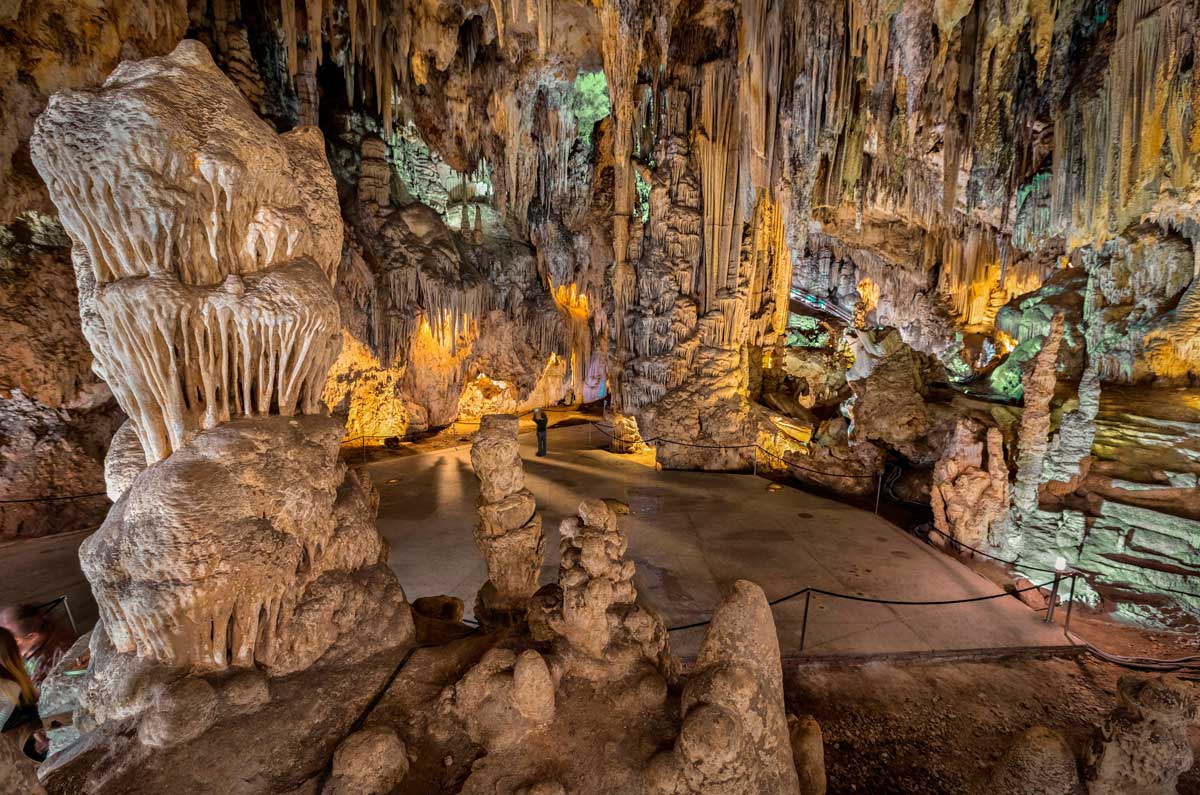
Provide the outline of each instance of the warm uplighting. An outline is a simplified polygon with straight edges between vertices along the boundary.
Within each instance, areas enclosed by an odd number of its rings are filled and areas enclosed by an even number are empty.
[[[1001,354],[1007,354],[1017,347],[1018,341],[1010,335],[999,329],[995,329],[994,336],[997,349]]]
[[[586,294],[580,292],[577,285],[574,282],[552,287],[552,294],[557,305],[564,311],[573,316],[581,319],[589,317],[589,306]]]

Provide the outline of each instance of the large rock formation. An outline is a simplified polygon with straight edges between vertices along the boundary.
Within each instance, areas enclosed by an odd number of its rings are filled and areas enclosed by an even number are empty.
[[[338,350],[338,316],[332,286],[342,244],[334,184],[324,164],[322,136],[308,127],[277,137],[216,67],[204,46],[186,41],[169,58],[123,63],[98,91],[57,93],[38,122],[31,144],[34,160],[52,188],[65,227],[72,240],[84,330],[100,372],[131,419],[149,463],[158,461],[185,445],[196,432],[238,416],[318,412],[325,375]],[[105,186],[107,201],[95,201],[96,185]]]
[[[187,40],[169,56],[121,65],[99,91],[58,93],[38,122],[33,141],[34,160],[51,186],[72,239],[85,333],[102,373],[126,411],[138,445],[125,433],[111,453],[110,488],[117,501],[104,524],[85,544],[80,556],[102,616],[91,642],[91,658],[74,712],[83,739],[57,757],[47,780],[58,792],[76,785],[105,792],[190,790],[203,777],[211,788],[252,792],[287,791],[320,773],[327,744],[343,734],[414,638],[413,622],[403,592],[385,563],[386,549],[373,524],[375,493],[337,460],[342,425],[318,414],[320,390],[339,341],[338,311],[332,287],[342,229],[318,131],[308,127],[279,138],[253,114],[201,45]],[[317,699],[302,718],[296,689],[305,678]],[[178,764],[199,754],[240,764]],[[246,735],[272,736],[276,745],[243,743]],[[358,690],[346,695],[346,676]]]
[[[664,795],[791,795],[800,791],[783,698],[782,670],[774,622],[766,597],[758,586],[743,580],[737,581],[715,611],[681,699],[683,722],[673,751],[663,753],[652,760],[647,776],[647,792]]]
[[[471,448],[471,463],[481,484],[475,538],[487,564],[488,579],[478,594],[475,612],[481,623],[492,624],[523,619],[531,597],[538,588],[538,579],[545,553],[545,539],[533,494],[524,487],[524,472],[518,449],[518,418],[513,415],[492,414],[482,418]]]
[[[1180,774],[1190,769],[1194,760],[1187,732],[1196,717],[1196,704],[1186,684],[1173,677],[1144,678],[1127,674],[1121,678],[1118,688],[1118,706],[1105,720],[1094,736],[1085,761],[1085,781],[1089,795],[1174,795]]]

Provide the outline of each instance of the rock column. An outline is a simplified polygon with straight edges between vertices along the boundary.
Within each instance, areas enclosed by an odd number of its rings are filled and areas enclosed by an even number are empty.
[[[524,485],[524,474],[517,441],[518,420],[514,415],[495,414],[483,416],[471,450],[471,461],[480,483],[480,492],[475,539],[486,560],[488,580],[478,593],[475,615],[483,625],[509,624],[522,618],[531,597],[538,587],[538,577],[545,553],[545,541],[533,494]]]

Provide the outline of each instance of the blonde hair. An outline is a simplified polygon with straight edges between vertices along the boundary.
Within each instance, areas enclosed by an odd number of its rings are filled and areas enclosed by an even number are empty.
[[[11,632],[0,626],[0,678],[14,681],[19,687],[21,694],[21,703],[36,704],[38,699],[37,691],[27,673],[15,639]]]

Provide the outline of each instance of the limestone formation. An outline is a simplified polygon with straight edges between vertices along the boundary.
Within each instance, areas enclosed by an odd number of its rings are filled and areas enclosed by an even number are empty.
[[[452,713],[465,724],[472,741],[486,748],[489,753],[502,753],[518,743],[530,732],[551,722],[555,715],[555,693],[557,682],[545,659],[535,651],[528,650],[518,655],[509,649],[493,648],[452,688],[443,693],[439,709]]]
[[[936,528],[967,546],[978,549],[994,543],[990,533],[992,525],[1006,516],[1009,508],[1009,475],[1004,453],[1002,433],[998,428],[992,427],[986,429],[986,466],[984,460],[985,444],[977,441],[977,431],[970,420],[959,419],[950,443],[934,468],[930,500]]]
[[[1034,726],[1020,734],[981,784],[977,792],[992,795],[1077,795],[1080,791],[1080,779],[1074,754],[1060,734],[1046,727]]]
[[[665,628],[660,618],[650,609],[638,603],[633,581],[635,562],[626,558],[627,541],[619,529],[616,516],[602,500],[588,499],[579,503],[578,516],[565,519],[560,527],[560,570],[558,582],[539,589],[528,612],[530,630],[534,640],[551,643],[556,653],[566,661],[567,670],[575,676],[608,680],[656,672],[671,679],[676,664],[669,651]]]
[[[373,499],[368,487],[336,460],[342,429],[329,418],[268,418],[235,420],[197,435],[187,446],[143,472],[80,553],[84,571],[96,595],[106,629],[116,650],[170,665],[209,670],[260,665],[276,676],[308,668],[354,628],[358,618],[373,615],[380,628],[389,627],[374,643],[402,644],[412,632],[401,590],[383,562],[385,549],[371,521]],[[361,638],[342,647],[344,654],[361,657],[379,649]],[[163,588],[163,577],[172,577],[173,587]]]
[[[339,746],[334,756],[330,778],[322,790],[323,795],[386,795],[394,790],[403,778],[409,767],[406,746],[391,729],[367,728],[349,735]]]
[[[1048,444],[1051,419],[1050,406],[1057,380],[1055,367],[1063,334],[1064,322],[1062,315],[1056,315],[1052,320],[1040,351],[1034,359],[1024,381],[1024,406],[1017,438],[1017,472],[1013,490],[1013,502],[1014,518],[1019,522],[1021,512],[1029,512],[1037,507],[1037,493],[1042,477],[1042,471]]]
[[[647,771],[647,792],[666,795],[790,795],[800,791],[783,700],[782,671],[773,617],[761,588],[742,579],[736,582],[715,611],[696,660],[695,669],[685,686],[680,704],[684,720],[674,749],[654,757]]]
[[[820,726],[812,716],[807,715],[799,717],[788,714],[788,723],[792,753],[796,767],[801,795],[825,795],[827,788],[827,781],[824,757],[823,737]]]
[[[545,553],[545,540],[533,495],[524,485],[524,473],[518,446],[518,418],[513,415],[488,415],[482,418],[471,448],[471,462],[480,484],[475,539],[487,563],[488,580],[480,590],[476,606],[476,616],[485,623],[502,623],[522,618],[530,599],[538,587],[538,579]]]
[[[57,93],[39,119],[31,144],[34,160],[51,189],[73,247],[85,332],[101,373],[132,422],[151,464],[185,445],[194,434],[238,415],[316,413],[325,374],[337,353],[339,324],[332,288],[342,242],[334,184],[324,165],[322,137],[313,127],[278,136],[256,116],[200,43],[186,40],[168,57],[123,63],[99,90]],[[96,201],[96,185],[104,186],[106,200]]]
[[[1188,735],[1188,728],[1196,718],[1196,703],[1186,684],[1173,676],[1145,678],[1130,674],[1122,677],[1118,684],[1118,706],[1106,718],[1093,737],[1084,765],[1084,778],[1089,795],[1174,795],[1179,775],[1191,768],[1194,758]]]
[[[108,498],[115,503],[128,489],[135,479],[146,467],[146,456],[132,424],[127,420],[117,430],[110,443],[104,464],[105,481]]]

